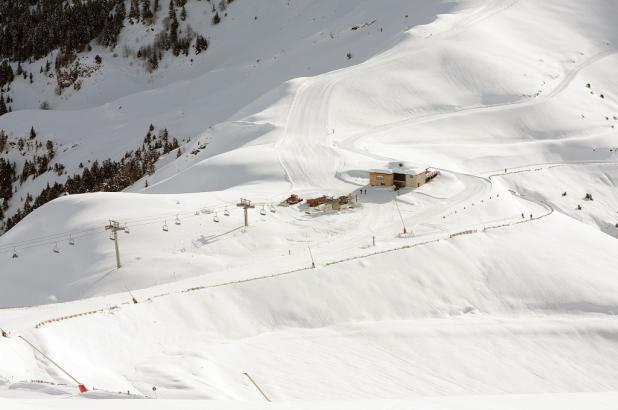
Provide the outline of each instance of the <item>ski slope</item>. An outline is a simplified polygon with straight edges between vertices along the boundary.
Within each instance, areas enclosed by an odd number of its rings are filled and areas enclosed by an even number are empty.
[[[144,405],[238,407],[246,400],[256,407],[310,407],[519,408],[612,408],[618,386],[618,325],[617,236],[618,126],[617,38],[613,2],[502,0],[355,2],[302,1],[231,4],[228,19],[212,31],[212,50],[188,64],[172,60],[144,84],[130,82],[134,68],[106,54],[104,72],[84,85],[84,92],[65,96],[52,111],[19,110],[0,118],[0,127],[22,135],[32,126],[69,148],[56,159],[74,168],[86,158],[118,157],[139,142],[150,122],[189,139],[180,158],[162,158],[155,173],[122,192],[64,196],[41,207],[0,238],[0,327],[10,334],[0,340],[0,397],[16,408],[78,406],[77,394],[76,383],[20,338],[31,341],[90,390],[78,398],[151,399],[111,402],[115,406],[134,408]],[[412,191],[368,187],[367,170],[400,164],[432,167],[440,172],[432,182]],[[359,206],[341,212],[319,213],[302,206],[278,207],[292,192],[306,198],[352,194]],[[114,246],[104,228],[113,218],[131,231],[119,233],[121,268],[115,268]],[[239,198],[252,199],[248,227],[244,228]],[[194,26],[209,28],[197,19],[200,4],[188,4]],[[21,188],[33,193],[47,182],[43,179]],[[268,403],[244,373],[250,374],[273,404]],[[590,192],[595,201],[582,200]]]

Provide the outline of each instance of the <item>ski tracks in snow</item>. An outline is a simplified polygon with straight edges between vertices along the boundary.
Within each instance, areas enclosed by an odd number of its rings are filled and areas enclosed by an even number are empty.
[[[297,88],[287,116],[286,125],[282,137],[275,145],[279,161],[294,192],[314,188],[327,189],[325,188],[345,189],[345,184],[335,178],[344,162],[344,157],[335,146],[336,142],[333,133],[337,131],[329,129],[329,112],[330,98],[337,83],[351,72],[367,69],[383,64],[389,58],[382,60],[379,56],[366,62],[315,77],[302,79],[303,83]],[[490,0],[486,4],[469,14],[463,14],[460,20],[447,30],[437,36],[454,35],[512,7],[520,0]],[[341,145],[352,151],[363,154],[361,150],[351,150],[346,141]],[[386,129],[396,128],[397,123],[385,125]],[[374,127],[369,133],[380,131]],[[385,58],[387,53],[382,54]]]
[[[482,114],[519,109],[525,107],[531,107],[545,103],[557,96],[568,87],[579,72],[597,62],[612,55],[616,54],[616,50],[611,49],[599,52],[577,65],[567,73],[555,87],[548,93],[532,99],[528,98],[504,103],[491,104],[485,105],[477,105],[456,109],[452,111],[444,113],[435,113],[425,114],[418,116],[391,123],[380,125],[358,134],[350,136],[341,142],[340,146],[358,153],[367,153],[358,147],[364,139],[382,133],[422,124],[451,119],[452,118],[476,114]]]
[[[331,92],[339,80],[335,75],[307,79],[297,90],[289,112],[284,134],[277,147],[280,160],[294,190],[301,190],[315,188],[324,188],[333,184],[333,179],[342,160],[334,147],[329,146],[332,140],[332,135],[329,126],[329,108]]]

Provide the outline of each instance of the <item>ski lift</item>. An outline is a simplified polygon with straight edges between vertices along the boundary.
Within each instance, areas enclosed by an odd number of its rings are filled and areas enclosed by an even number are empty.
[[[181,225],[181,222],[177,213],[175,220],[175,224],[177,225]]]
[[[216,212],[215,213],[215,214],[213,218],[214,223],[215,222],[219,222],[219,218]]]
[[[124,229],[124,233],[129,234],[130,234],[130,230],[128,226],[125,226]]]
[[[53,252],[56,253],[60,253],[60,251],[57,244],[56,242],[53,248]]]
[[[15,248],[13,250],[12,258],[18,258],[18,255]]]
[[[68,244],[72,246],[76,244],[75,243],[74,238],[73,240],[71,233],[69,236]]]
[[[272,213],[276,213],[276,209],[272,204],[270,207],[270,212]]]
[[[228,209],[227,208],[226,206],[224,213],[224,216],[230,216],[230,213]]]
[[[266,211],[263,205],[262,208],[260,211],[260,215],[264,216],[266,215]]]
[[[166,222],[165,220],[163,225],[162,230],[166,232],[168,231],[168,227],[166,223]]]

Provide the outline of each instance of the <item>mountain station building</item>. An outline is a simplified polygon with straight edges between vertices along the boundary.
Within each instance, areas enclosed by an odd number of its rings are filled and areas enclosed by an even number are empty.
[[[437,175],[437,172],[431,171],[427,168],[408,167],[401,163],[395,165],[395,167],[391,167],[383,169],[373,169],[369,171],[369,181],[371,186],[380,187],[387,187],[394,186],[398,188],[410,187],[411,188],[417,188],[424,184]]]

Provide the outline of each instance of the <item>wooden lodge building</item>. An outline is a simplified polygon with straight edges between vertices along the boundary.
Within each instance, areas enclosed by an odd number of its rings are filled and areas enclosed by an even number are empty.
[[[431,171],[427,168],[417,168],[407,167],[400,163],[393,168],[381,169],[374,169],[369,171],[369,181],[371,186],[380,187],[387,187],[394,186],[398,188],[403,188],[408,187],[415,188],[419,187],[435,177],[437,175],[437,171]]]

